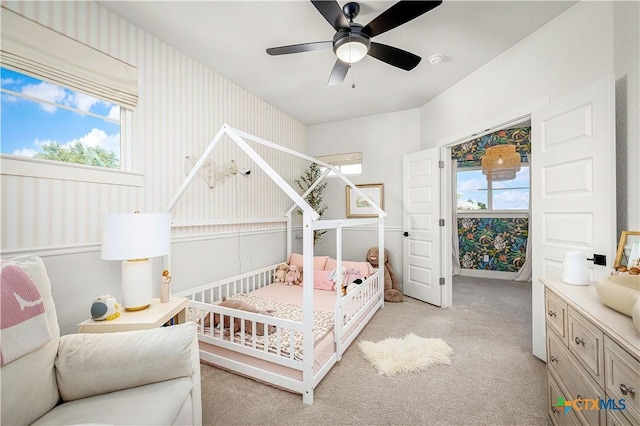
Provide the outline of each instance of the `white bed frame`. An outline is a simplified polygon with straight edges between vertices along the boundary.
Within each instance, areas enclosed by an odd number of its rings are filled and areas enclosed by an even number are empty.
[[[243,354],[302,372],[302,381],[201,349],[200,354],[202,360],[227,369],[303,395],[303,403],[313,404],[313,390],[336,362],[380,307],[384,307],[384,274],[382,268],[345,296],[336,290],[334,329],[335,351],[328,361],[318,371],[314,371],[313,311],[314,307],[313,273],[305,274],[303,290],[303,323],[221,307],[210,303],[238,293],[247,293],[272,283],[277,264],[173,294],[177,296],[189,298],[189,307],[204,311],[209,315],[216,313],[223,317],[240,318],[242,327],[237,334],[242,342],[248,339],[250,343],[238,343],[234,338],[224,337],[222,329],[206,328],[201,324],[198,329],[199,338],[201,342]],[[233,128],[225,124],[212,140],[167,206],[166,211],[170,212],[222,137],[226,134],[290,197],[294,204],[279,218],[255,219],[197,220],[172,221],[172,227],[286,222],[287,238],[287,256],[292,252],[292,212],[296,209],[302,210],[303,254],[303,271],[314,271],[314,231],[334,229],[336,233],[336,244],[337,276],[342,277],[342,232],[344,228],[378,224],[378,244],[380,253],[384,253],[384,224],[385,212],[335,167],[311,157]],[[371,205],[378,217],[357,219],[319,220],[319,216],[304,198],[332,171]],[[301,196],[248,144],[246,140],[316,163],[327,168],[320,178]],[[293,351],[285,355],[280,349],[280,336],[283,329],[296,330],[303,334],[303,360],[295,359]],[[273,351],[256,343],[255,322],[276,326],[277,348]],[[253,330],[244,330],[244,319],[253,321]],[[170,270],[170,257],[165,258],[165,267]]]

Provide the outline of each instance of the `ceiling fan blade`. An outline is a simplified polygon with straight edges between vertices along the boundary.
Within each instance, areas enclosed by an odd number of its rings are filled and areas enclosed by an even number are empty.
[[[265,51],[270,55],[279,55],[297,53],[305,52],[324,49],[329,49],[333,47],[333,41],[321,41],[319,42],[312,42],[292,45],[277,47],[269,48]]]
[[[335,64],[329,78],[328,85],[334,85],[339,84],[343,82],[350,67],[350,65],[338,59]]]
[[[397,27],[414,19],[440,5],[443,1],[412,1],[399,1],[390,7],[374,19],[361,30],[371,37],[376,36]]]
[[[411,70],[417,66],[422,58],[414,54],[395,47],[373,42],[372,41],[368,54],[369,55],[384,62],[407,71]]]
[[[336,31],[343,30],[348,30],[350,28],[349,23],[346,18],[342,9],[339,5],[335,0],[330,1],[322,0],[311,0],[312,3],[316,8],[333,27]]]

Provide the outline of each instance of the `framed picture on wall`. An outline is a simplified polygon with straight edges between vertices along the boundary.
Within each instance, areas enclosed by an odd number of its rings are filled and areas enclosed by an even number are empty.
[[[378,212],[370,205],[368,201],[349,186],[346,186],[346,214],[348,218],[353,218],[376,217]],[[363,184],[355,186],[372,201],[378,205],[382,209],[384,209],[383,184]]]

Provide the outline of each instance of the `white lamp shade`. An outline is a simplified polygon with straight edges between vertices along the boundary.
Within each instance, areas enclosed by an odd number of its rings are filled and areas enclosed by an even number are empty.
[[[588,285],[589,281],[590,281],[586,253],[581,251],[566,251],[564,255],[562,274],[562,281],[568,284],[577,285]]]
[[[109,260],[120,260],[143,259],[166,255],[170,252],[170,213],[151,213],[147,214],[135,213],[133,214],[108,214],[104,216],[103,226],[102,259]]]

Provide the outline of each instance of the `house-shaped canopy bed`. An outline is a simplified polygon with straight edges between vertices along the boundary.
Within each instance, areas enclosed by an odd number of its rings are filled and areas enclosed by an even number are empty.
[[[387,214],[335,167],[311,157],[233,128],[225,124],[210,142],[169,203],[166,210],[171,211],[223,136],[228,135],[269,177],[294,202],[281,218],[173,221],[173,226],[197,226],[208,225],[276,222],[286,223],[287,236],[286,241],[288,258],[282,261],[302,267],[302,285],[290,286],[274,280],[279,263],[179,292],[173,295],[188,298],[190,316],[198,325],[201,360],[211,364],[302,395],[304,404],[312,404],[314,389],[377,311],[384,303],[384,273],[365,262],[350,262],[342,259],[342,230],[349,227],[377,225],[379,251],[384,253],[384,219]],[[331,170],[374,209],[376,216],[371,218],[323,220],[304,198],[328,175]],[[246,141],[261,145],[319,165],[326,169],[304,194],[298,194]],[[336,257],[316,256],[314,252],[314,233],[318,230],[334,230],[336,234]],[[292,214],[298,208],[302,213],[302,255],[292,253]],[[361,284],[350,286],[350,291],[344,294],[341,290],[345,276],[355,269]],[[331,291],[331,281],[339,291]],[[245,310],[248,304],[251,311]]]

